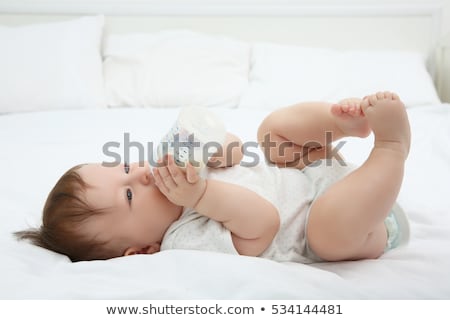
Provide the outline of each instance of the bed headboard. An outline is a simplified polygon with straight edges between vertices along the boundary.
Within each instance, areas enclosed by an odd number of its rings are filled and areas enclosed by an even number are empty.
[[[148,32],[172,28],[187,28],[202,32],[227,35],[249,41],[267,41],[286,44],[295,44],[342,49],[371,49],[375,50],[390,49],[422,52],[427,58],[428,67],[442,96],[447,96],[443,75],[439,73],[442,56],[438,50],[441,37],[441,13],[444,6],[439,2],[425,2],[421,4],[335,4],[302,4],[298,1],[276,0],[182,0],[98,0],[88,1],[66,0],[0,0],[0,24],[12,25],[68,19],[74,15],[95,14],[106,14],[106,31],[114,33],[135,32]]]

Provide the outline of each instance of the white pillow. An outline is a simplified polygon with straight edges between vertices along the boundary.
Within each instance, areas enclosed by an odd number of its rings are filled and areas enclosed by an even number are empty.
[[[179,30],[171,30],[148,34],[111,35],[105,40],[104,63],[104,73],[107,103],[111,107],[176,107],[190,105],[210,107],[214,106],[229,107],[236,107],[248,83],[250,48],[248,44],[239,41],[217,36],[209,36],[189,31]]]
[[[80,18],[68,21],[13,27],[0,26],[0,41],[2,48],[0,52],[0,112],[36,111],[38,110],[105,107],[100,47],[104,20],[103,16],[93,16]]]
[[[425,59],[423,55],[417,52],[399,51],[348,51],[342,53],[343,76],[339,89],[334,97],[337,100],[347,97],[352,96],[360,97],[380,91],[393,91],[398,94],[407,107],[411,107],[441,103],[431,77],[426,68]]]
[[[348,97],[362,97],[369,94],[385,90],[397,92],[407,106],[415,106],[440,102],[432,81],[426,69],[424,59],[420,54],[412,52],[390,51],[342,51],[330,49],[280,45],[268,43],[256,43],[252,49],[252,60],[249,86],[242,98],[239,107],[244,108],[257,108],[274,109],[303,101],[335,101]]]
[[[239,107],[266,109],[274,109],[302,101],[321,100],[326,100],[336,92],[339,79],[341,75],[341,65],[337,62],[339,57],[336,51],[329,49],[312,48],[264,43],[255,43],[252,48],[250,79],[248,88],[241,100]]]

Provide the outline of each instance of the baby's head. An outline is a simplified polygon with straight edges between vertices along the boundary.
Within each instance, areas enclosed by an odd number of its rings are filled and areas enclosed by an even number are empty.
[[[51,191],[44,206],[42,224],[40,228],[17,232],[16,236],[21,239],[28,239],[37,245],[66,255],[73,261],[104,259],[139,253],[153,253],[159,251],[161,241],[168,227],[180,216],[182,208],[170,202],[160,191],[156,185],[147,163],[143,164],[135,163],[130,165],[124,164],[112,167],[103,166],[99,164],[88,164],[75,166],[66,172],[58,181]]]

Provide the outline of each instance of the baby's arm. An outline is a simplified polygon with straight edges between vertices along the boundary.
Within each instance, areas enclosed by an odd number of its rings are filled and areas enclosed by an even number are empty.
[[[216,168],[229,167],[239,164],[243,157],[242,148],[242,143],[240,139],[235,135],[231,133],[227,133],[224,144],[223,143],[222,149],[212,156],[208,162],[208,167]]]
[[[279,217],[277,209],[269,202],[254,192],[243,187],[233,184],[215,180],[208,180],[206,190],[195,206],[196,211],[212,219],[222,223],[225,227],[231,231],[234,245],[236,249],[240,254],[252,256],[257,256],[263,252],[269,245],[278,231],[279,227]]]
[[[154,173],[156,184],[164,195],[172,202],[179,205],[193,208],[201,214],[221,223],[230,230],[235,248],[241,255],[258,256],[268,247],[279,229],[279,217],[277,209],[269,202],[254,192],[240,186],[220,181],[201,179],[196,173],[192,165],[188,164],[186,175],[175,164],[172,157],[168,157],[168,162],[167,166],[155,168]]]

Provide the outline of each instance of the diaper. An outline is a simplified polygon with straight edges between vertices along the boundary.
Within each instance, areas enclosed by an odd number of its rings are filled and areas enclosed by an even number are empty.
[[[405,213],[401,207],[396,203],[395,203],[390,212],[384,221],[386,227],[387,233],[387,243],[385,248],[385,252],[394,248],[402,246],[409,242],[410,232],[409,222],[407,217]]]

